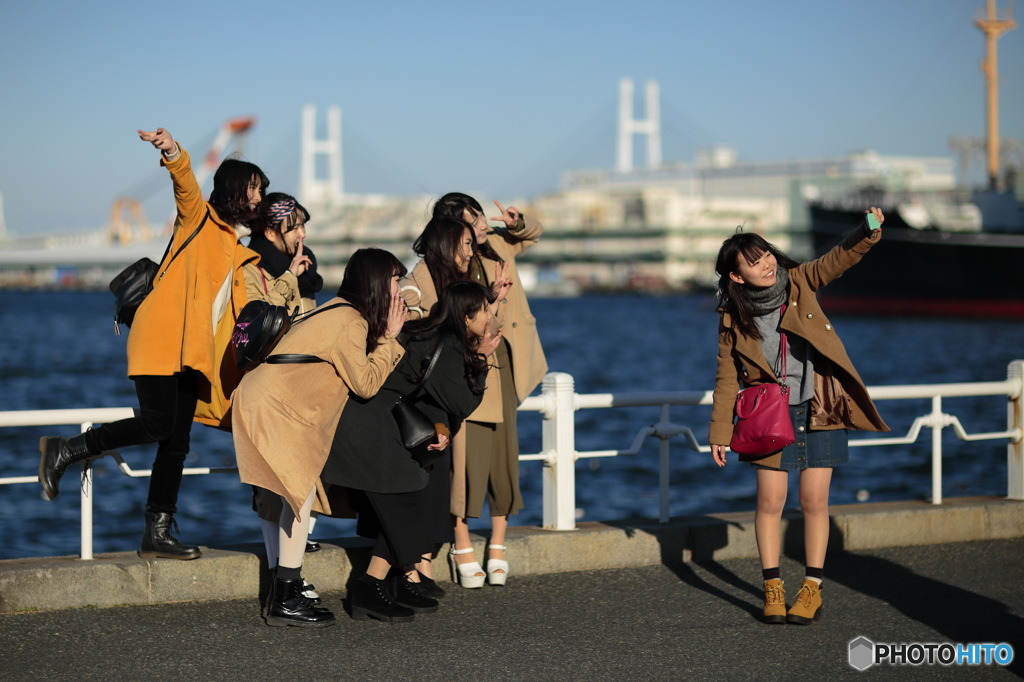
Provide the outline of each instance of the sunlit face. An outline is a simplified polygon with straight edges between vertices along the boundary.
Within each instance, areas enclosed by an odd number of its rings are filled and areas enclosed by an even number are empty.
[[[466,316],[466,322],[467,334],[471,337],[483,337],[487,327],[490,317],[489,307],[483,303],[480,308],[474,313],[472,317]]]
[[[754,263],[748,263],[746,259],[742,254],[738,254],[736,269],[728,275],[735,282],[758,288],[769,287],[777,282],[777,258],[769,252],[763,251]]]
[[[486,242],[489,229],[490,229],[485,216],[470,209],[464,209],[463,219],[471,226],[473,232],[473,236],[478,244]]]
[[[391,276],[390,287],[390,292],[391,296],[399,296],[401,289],[399,282],[401,276],[397,271]]]
[[[279,251],[293,257],[297,254],[300,242],[306,238],[305,220],[300,210],[295,210],[281,223],[278,229],[271,228],[267,230],[267,237]]]
[[[247,197],[250,210],[254,210],[259,204],[261,200],[261,195],[262,191],[260,179],[258,176],[253,176],[247,188]]]
[[[468,272],[473,253],[473,234],[468,227],[464,231],[458,243],[454,256],[455,264],[459,272],[463,273]]]

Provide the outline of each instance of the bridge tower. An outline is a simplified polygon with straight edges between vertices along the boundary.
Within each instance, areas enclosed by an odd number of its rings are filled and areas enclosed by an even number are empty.
[[[646,167],[653,169],[661,166],[660,90],[657,81],[647,81],[645,88],[645,119],[639,119],[634,117],[634,85],[632,79],[624,78],[620,80],[619,95],[618,140],[617,170],[623,174],[633,171],[633,135],[638,134],[646,135],[647,149]]]
[[[301,169],[299,192],[301,203],[325,207],[339,206],[344,199],[343,182],[341,110],[337,105],[329,107],[327,113],[327,137],[322,139],[317,139],[316,116],[316,105],[308,104],[304,107],[302,120]],[[318,178],[317,162],[319,154],[327,158],[327,178]]]

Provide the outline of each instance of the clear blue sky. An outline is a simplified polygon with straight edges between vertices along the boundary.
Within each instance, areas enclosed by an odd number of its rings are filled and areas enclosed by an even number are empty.
[[[297,192],[300,109],[306,103],[343,108],[346,188],[352,192],[432,193],[460,190],[507,198],[528,196],[556,185],[560,169],[613,167],[617,84],[623,76],[661,82],[665,161],[692,160],[695,149],[721,143],[733,145],[743,160],[827,156],[870,147],[884,154],[948,155],[948,136],[984,134],[983,37],[970,22],[985,0],[691,0],[460,2],[225,2],[184,0],[176,3],[9,0],[0,9],[0,182],[8,229],[19,233],[95,229],[104,226],[114,197],[143,193],[151,222],[171,206],[169,182],[157,170],[157,152],[137,139],[134,129],[164,127],[196,155],[202,152],[221,123],[232,116],[258,116],[245,155],[269,174],[273,190]],[[1000,39],[1002,135],[1024,139],[1024,27]]]

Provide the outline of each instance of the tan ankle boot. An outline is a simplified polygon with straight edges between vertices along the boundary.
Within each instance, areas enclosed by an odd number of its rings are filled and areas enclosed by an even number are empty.
[[[764,599],[763,622],[771,624],[784,624],[786,621],[786,609],[784,584],[781,579],[772,579],[764,582]]]
[[[818,620],[821,616],[823,608],[821,594],[821,586],[816,580],[804,579],[793,605],[789,610],[787,617],[787,622],[797,624],[808,625]]]

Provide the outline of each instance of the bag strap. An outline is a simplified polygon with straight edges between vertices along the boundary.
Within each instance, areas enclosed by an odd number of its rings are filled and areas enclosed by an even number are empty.
[[[418,395],[422,390],[430,374],[436,365],[443,350],[443,345],[448,335],[446,334],[439,338],[434,350],[433,355],[427,368],[415,389],[410,393],[399,398],[396,402],[409,401]]]
[[[208,206],[205,215],[201,222],[185,241],[174,253],[170,260],[164,268],[159,277],[162,278],[173,261],[182,251],[198,234],[205,225],[210,216],[210,210]],[[161,260],[161,265],[165,259],[173,242],[173,236],[168,244],[164,254]]]
[[[783,304],[780,310],[780,326],[779,330],[780,338],[780,364],[781,370],[780,379],[780,383],[784,384],[787,376],[787,365],[788,351],[787,344],[788,338],[786,333],[781,328],[781,320],[786,310],[787,305]]]
[[[326,362],[328,361],[317,356],[304,354],[289,354],[277,354],[268,356],[262,362],[268,364],[308,364]],[[339,303],[314,309],[305,313],[301,313],[293,316],[293,325],[309,318],[318,313],[328,310],[341,307],[355,307],[348,303]]]
[[[305,364],[322,363],[328,361],[317,356],[302,354],[277,354],[266,357],[263,362],[267,364]]]

